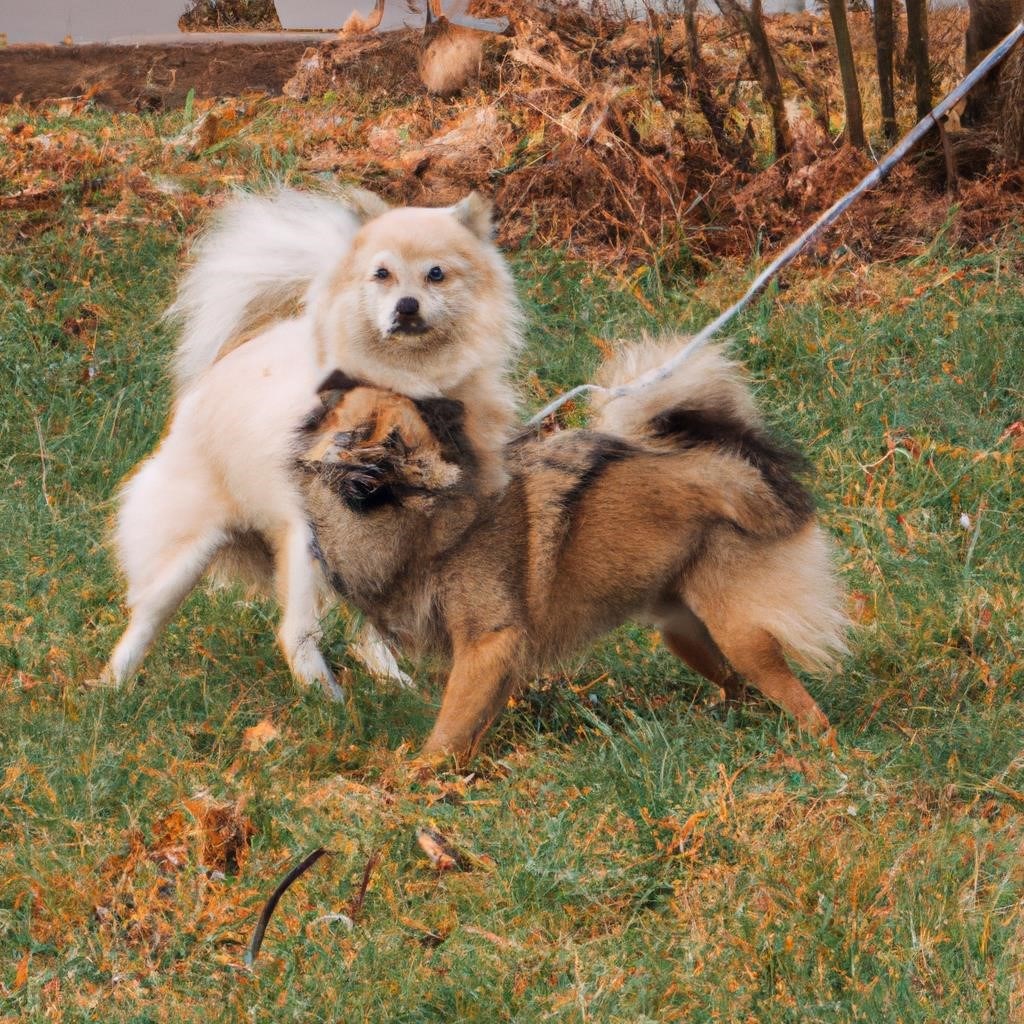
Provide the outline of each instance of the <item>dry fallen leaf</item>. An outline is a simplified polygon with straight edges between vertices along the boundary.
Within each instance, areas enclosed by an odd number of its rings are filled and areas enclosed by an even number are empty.
[[[20,961],[17,968],[13,986],[15,990],[22,988],[27,983],[29,971],[30,953],[26,952]]]
[[[201,791],[182,803],[192,816],[195,822],[194,834],[198,843],[199,861],[207,870],[233,874],[240,868],[248,853],[250,841],[255,829],[249,818],[243,812],[245,802],[219,802],[207,793]]]
[[[242,748],[251,752],[260,751],[280,737],[280,732],[269,719],[264,719],[256,725],[243,731]]]
[[[430,860],[432,866],[438,871],[455,870],[469,870],[468,860],[438,832],[432,828],[418,827],[415,834],[417,843]]]

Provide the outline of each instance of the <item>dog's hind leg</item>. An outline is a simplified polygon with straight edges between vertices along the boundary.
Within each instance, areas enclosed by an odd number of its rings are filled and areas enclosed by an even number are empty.
[[[830,727],[828,719],[789,667],[779,641],[763,627],[732,618],[724,613],[721,617],[705,614],[704,619],[711,637],[736,671],[755,688],[790,714],[800,727],[814,733],[822,733]]]
[[[187,538],[178,538],[164,550],[152,552],[148,561],[158,567],[150,579],[140,585],[137,580],[132,582],[129,592],[130,622],[115,648],[103,676],[106,680],[119,685],[137,670],[153,640],[195,586],[225,539],[225,534],[217,527]]]
[[[726,700],[733,702],[742,701],[746,695],[746,690],[739,676],[719,649],[702,621],[684,604],[679,604],[666,611],[659,624],[663,639],[668,649],[692,670],[710,681],[724,691]]]
[[[516,670],[523,640],[523,631],[515,627],[506,627],[485,634],[471,641],[456,641],[453,666],[447,682],[438,718],[421,751],[423,757],[435,757],[447,754],[462,757],[470,757],[494,720],[500,713],[517,679]]]
[[[275,543],[276,586],[282,610],[282,617],[278,632],[279,643],[295,678],[305,685],[319,684],[332,700],[344,699],[344,691],[337,681],[318,646],[322,636],[319,611],[322,590],[313,553],[313,537],[306,522],[296,522],[287,527]]]

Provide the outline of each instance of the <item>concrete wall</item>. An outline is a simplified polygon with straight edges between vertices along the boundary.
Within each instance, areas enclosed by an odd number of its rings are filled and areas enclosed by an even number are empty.
[[[115,37],[172,33],[177,31],[177,20],[187,5],[187,0],[0,0],[0,33],[6,33],[9,43],[34,42],[59,43],[69,34],[75,43],[105,41]],[[354,10],[367,15],[373,6],[373,0],[275,0],[282,25],[287,29],[338,29]],[[423,25],[423,0],[386,0],[382,29]],[[766,13],[797,13],[807,10],[821,10],[820,0],[763,0]],[[592,0],[613,11],[621,11],[635,17],[642,18],[647,8],[644,0]],[[649,0],[654,8],[670,11],[681,11],[683,0]],[[457,14],[465,11],[469,0],[445,0],[446,13]],[[931,6],[965,5],[965,0],[931,0]],[[702,5],[712,13],[717,12],[712,0],[702,0]]]
[[[75,43],[105,41],[115,36],[170,33],[177,32],[177,21],[187,5],[185,0],[0,0],[0,33],[6,33],[9,43],[30,42],[59,43],[69,34]]]
[[[352,12],[368,15],[374,6],[374,0],[275,0],[275,5],[283,27],[287,29],[323,29],[336,30],[342,26]],[[424,23],[425,13],[411,12],[407,0],[386,0],[383,17],[379,30],[385,30],[403,27],[418,27]],[[415,0],[412,6],[423,6]]]
[[[0,33],[7,33],[8,42],[60,43],[69,34],[75,43],[102,42],[117,37],[176,33],[178,19],[188,5],[188,0],[0,0]],[[287,29],[338,29],[354,10],[368,15],[375,0],[275,0],[282,26]],[[424,14],[411,12],[408,0],[387,0],[381,29],[423,25]],[[464,10],[469,0],[450,0],[445,9]],[[413,0],[412,6],[423,9],[423,0]]]
[[[346,21],[350,13],[356,11],[367,16],[374,7],[374,0],[274,0],[283,27],[287,29],[337,29]],[[380,30],[406,27],[419,28],[425,24],[425,0],[386,0]],[[452,17],[467,13],[470,0],[443,0],[442,9],[448,15]]]

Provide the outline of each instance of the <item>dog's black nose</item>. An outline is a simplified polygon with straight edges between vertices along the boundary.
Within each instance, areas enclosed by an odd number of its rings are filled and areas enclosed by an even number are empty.
[[[396,305],[396,310],[399,315],[406,316],[413,316],[419,313],[419,301],[414,297],[407,296],[399,299]]]

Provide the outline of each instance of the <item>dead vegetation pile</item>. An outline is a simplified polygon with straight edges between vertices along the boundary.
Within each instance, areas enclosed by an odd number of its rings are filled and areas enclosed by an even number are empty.
[[[1019,46],[1009,56],[999,76],[1000,94],[1000,141],[1004,157],[1010,163],[1024,163],[1024,47]]]
[[[254,829],[241,804],[217,801],[203,790],[154,821],[149,839],[137,828],[123,835],[123,850],[106,858],[95,870],[70,881],[62,895],[60,918],[50,917],[44,901],[40,909],[42,929],[55,935],[70,924],[80,930],[92,930],[107,948],[128,947],[152,964],[162,959],[175,942],[187,949],[195,935],[218,934],[218,946],[239,948],[248,917],[247,908],[239,906],[227,878],[237,875],[246,862]],[[183,916],[190,923],[182,929]]]
[[[280,30],[281,26],[273,0],[190,0],[178,23],[181,31],[242,30],[259,30],[263,31]]]
[[[664,18],[650,25],[527,2],[514,6],[485,0],[473,12],[488,17],[508,9],[513,33],[488,39],[478,75],[455,97],[428,94],[419,74],[425,37],[416,30],[346,37],[305,52],[286,88],[290,101],[251,95],[217,101],[195,98],[179,132],[160,138],[121,118],[96,133],[85,124],[95,94],[59,101],[50,120],[33,120],[28,108],[10,107],[0,118],[0,211],[24,215],[5,218],[0,237],[38,234],[56,221],[69,194],[81,192],[80,228],[87,233],[115,221],[193,213],[219,202],[222,188],[249,180],[254,163],[343,182],[358,182],[397,202],[433,205],[454,201],[474,187],[496,196],[502,243],[513,247],[527,240],[602,261],[644,261],[687,253],[696,273],[722,259],[772,252],[795,236],[874,166],[869,155],[841,144],[842,95],[828,22],[813,16],[781,16],[767,21],[785,91],[794,147],[789,156],[771,163],[772,121],[746,57],[746,42],[720,19],[699,19],[700,58],[696,67],[683,18]],[[963,132],[950,129],[960,173],[958,194],[950,195],[941,148],[897,168],[885,184],[864,196],[822,242],[817,257],[889,258],[917,254],[944,228],[949,239],[968,246],[989,240],[1006,222],[1019,217],[1024,188],[1019,162],[1024,156],[1024,49],[1018,49],[1000,75],[1003,113]],[[963,74],[963,14],[936,11],[932,26],[937,95]],[[870,84],[874,54],[869,16],[854,15],[851,28],[863,82]],[[877,96],[865,89],[868,137],[880,138]],[[910,80],[898,99],[903,129],[913,120]],[[997,163],[1015,154],[1018,170]]]
[[[413,32],[349,38],[307,52],[285,92],[295,98],[336,97],[337,109],[353,111],[353,124],[307,149],[303,168],[363,182],[397,202],[445,203],[475,187],[493,193],[505,214],[502,240],[508,245],[531,239],[587,255],[629,259],[683,244],[696,261],[763,248],[791,237],[872,167],[867,155],[841,146],[842,100],[828,20],[810,16],[774,17],[768,25],[786,89],[795,151],[763,171],[757,166],[770,146],[770,117],[746,58],[745,41],[718,19],[700,19],[701,63],[695,73],[682,17],[635,23],[569,7],[481,3],[474,14],[508,14],[513,30],[509,38],[495,41],[476,79],[451,101],[427,95],[416,73],[421,38]],[[915,170],[903,168],[892,182],[862,201],[841,230],[845,246],[875,257],[914,253],[947,219],[948,205],[940,159]],[[994,184],[990,177],[964,184],[962,199],[968,206],[982,206],[999,195],[982,239],[1007,212],[1006,195],[1020,201],[1013,176]],[[962,72],[962,14],[953,11],[939,16],[959,20],[934,32],[949,52],[937,52],[934,63],[949,84]],[[861,15],[854,34],[864,62],[872,61],[870,20]],[[966,242],[979,228],[962,224]]]

